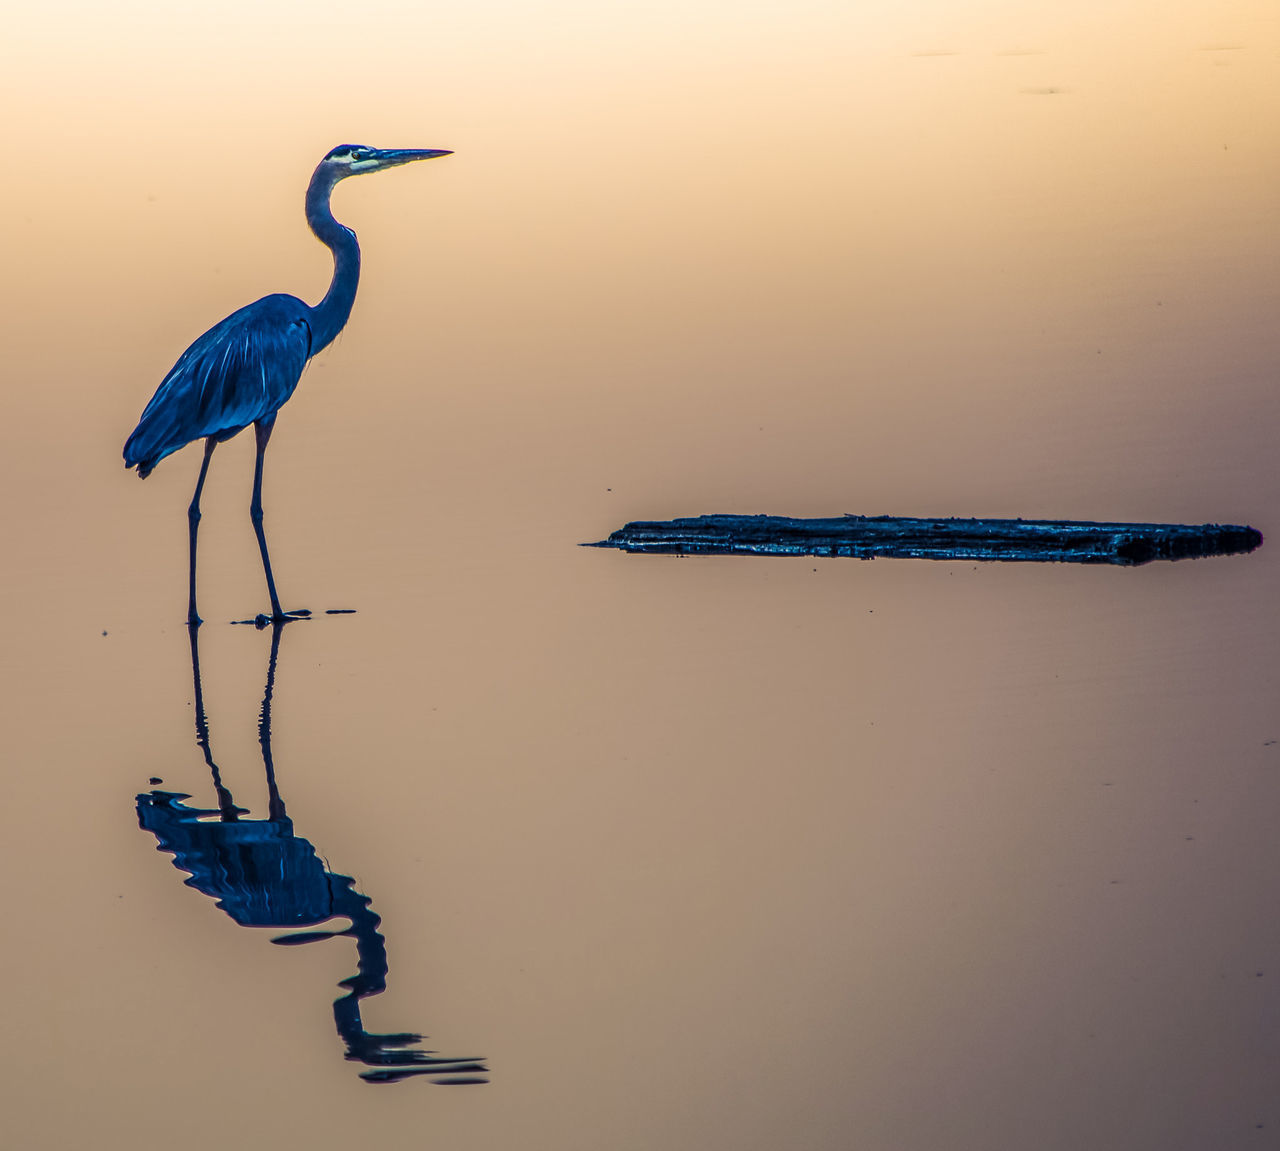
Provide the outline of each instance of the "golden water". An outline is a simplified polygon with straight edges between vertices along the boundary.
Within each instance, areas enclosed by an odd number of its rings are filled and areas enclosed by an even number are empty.
[[[5,1123],[13,1147],[277,1147],[912,1150],[1265,1147],[1280,1128],[1280,851],[1273,828],[1280,767],[1275,553],[1128,570],[894,562],[646,558],[576,548],[631,519],[707,513],[974,515],[1274,524],[1277,501],[1277,18],[1260,3],[793,5],[472,4],[448,14],[397,4],[304,6],[277,0],[197,16],[147,3],[17,13],[0,56],[8,124],[3,436],[5,793],[0,819],[8,897]],[[185,614],[186,507],[199,456],[187,448],[142,484],[120,466],[119,448],[157,382],[188,342],[224,314],[270,290],[320,298],[329,264],[302,221],[302,189],[318,157],[337,142],[455,149],[448,159],[341,186],[334,211],[361,236],[365,280],[347,333],[310,368],[278,422],[267,463],[267,525],[285,607],[358,609],[287,629],[273,703],[275,766],[296,827],[384,916],[390,987],[364,1007],[370,1029],[423,1029],[442,1053],[487,1057],[490,1085],[367,1087],[341,1059],[328,1008],[352,966],[347,942],[277,949],[190,890],[133,816],[149,778],[213,803],[194,731]],[[220,766],[241,803],[265,807],[256,729],[269,636],[224,624],[267,606],[248,516],[250,436],[214,455],[202,530],[203,683]]]

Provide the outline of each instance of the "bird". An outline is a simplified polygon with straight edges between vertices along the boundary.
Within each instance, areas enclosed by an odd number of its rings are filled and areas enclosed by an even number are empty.
[[[330,344],[348,322],[360,276],[360,250],[355,233],[334,218],[329,201],[335,185],[345,178],[453,154],[444,149],[381,149],[360,145],[339,145],[325,154],[310,179],[305,198],[305,216],[312,231],[332,252],[335,267],[327,293],[315,307],[287,294],[270,294],[232,313],[190,344],[161,382],[124,446],[124,464],[145,479],[162,459],[197,440],[204,439],[204,455],[189,508],[189,626],[200,626],[196,597],[196,555],[201,496],[214,448],[253,424],[256,444],[255,470],[250,515],[259,547],[272,609],[269,621],[285,621],[310,613],[282,611],[277,593],[264,533],[261,495],[264,457],[279,409],[290,399],[309,360]]]

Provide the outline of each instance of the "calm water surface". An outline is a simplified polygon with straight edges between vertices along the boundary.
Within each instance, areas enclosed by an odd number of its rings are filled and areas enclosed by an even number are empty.
[[[831,6],[479,7],[465,15],[297,10],[280,0],[246,37],[247,4],[214,30],[140,3],[135,36],[89,7],[73,21],[30,15],[2,73],[15,105],[4,400],[6,801],[0,813],[8,886],[5,1143],[23,1148],[171,1146],[609,1149],[1263,1148],[1276,1145],[1280,1072],[1280,634],[1275,553],[1128,570],[966,564],[633,557],[576,547],[632,519],[705,513],[973,515],[1248,523],[1275,531],[1277,399],[1276,20],[1256,5],[1096,6],[1029,15],[1021,6],[912,4],[879,17]],[[201,748],[185,609],[186,506],[200,460],[187,448],[142,484],[120,466],[119,447],[169,364],[210,323],[268,290],[320,298],[329,264],[302,221],[302,193],[314,162],[341,140],[457,150],[445,160],[343,185],[333,207],[361,235],[365,277],[348,332],[311,367],[279,420],[267,462],[267,522],[282,600],[317,615],[274,634],[228,624],[266,606],[249,516],[251,436],[215,454],[202,523]],[[390,1086],[360,1076],[395,1067],[432,1072]],[[344,930],[354,934],[277,947],[288,933]],[[394,1061],[430,1049],[449,1066]]]

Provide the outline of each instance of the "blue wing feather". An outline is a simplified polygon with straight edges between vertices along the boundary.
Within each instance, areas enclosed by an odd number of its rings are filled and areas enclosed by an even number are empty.
[[[124,448],[124,462],[145,477],[161,459],[193,441],[212,436],[221,443],[256,421],[270,419],[293,394],[311,352],[310,310],[303,300],[277,293],[241,308],[201,336],[186,350],[160,384]]]

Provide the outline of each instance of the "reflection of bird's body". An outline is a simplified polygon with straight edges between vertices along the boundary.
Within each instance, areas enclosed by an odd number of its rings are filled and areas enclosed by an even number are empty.
[[[446,1058],[417,1046],[424,1037],[416,1033],[368,1032],[362,1018],[361,1001],[386,992],[389,969],[386,941],[369,897],[357,890],[354,878],[333,871],[308,840],[297,834],[278,787],[272,745],[272,717],[277,665],[286,621],[273,623],[266,679],[257,725],[267,791],[267,819],[253,818],[248,809],[237,805],[214,758],[209,725],[205,710],[199,656],[199,626],[188,626],[194,695],[192,700],[196,734],[218,800],[214,809],[185,804],[187,794],[154,789],[136,796],[139,826],[157,836],[157,849],[173,855],[173,865],[191,874],[186,885],[217,900],[217,906],[241,926],[287,928],[318,927],[335,918],[347,919],[350,926],[279,935],[271,942],[291,946],[339,937],[355,939],[357,972],[340,983],[345,992],[333,1002],[333,1018],[349,1059],[370,1067],[360,1076],[368,1082],[389,1083],[420,1075],[437,1084],[475,1084],[488,1082],[484,1061],[472,1058]]]
[[[334,252],[334,273],[328,292],[315,308],[290,295],[272,294],[238,310],[205,333],[186,350],[161,383],[124,447],[124,462],[145,478],[164,457],[197,439],[205,439],[204,456],[189,512],[190,572],[189,623],[199,623],[195,597],[196,547],[200,497],[213,448],[253,423],[257,449],[251,516],[258,540],[275,620],[286,618],[279,605],[262,527],[261,489],[263,458],[278,409],[290,398],[309,359],[333,341],[349,317],[359,283],[360,251],[354,232],[335,221],[330,208],[331,191],[340,179],[451,153],[441,150],[386,150],[344,145],[331,150],[316,168],[306,194],[306,217],[315,235]]]

